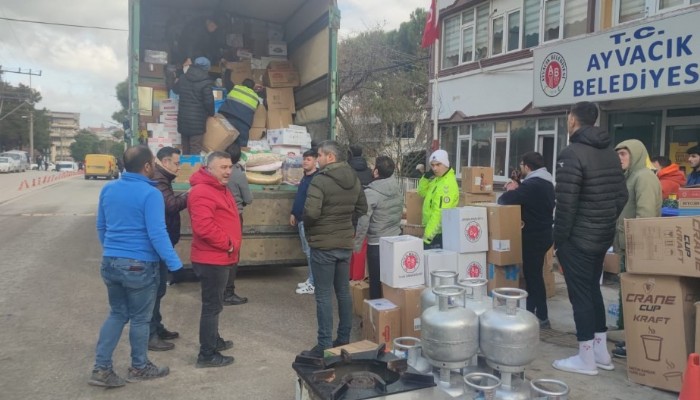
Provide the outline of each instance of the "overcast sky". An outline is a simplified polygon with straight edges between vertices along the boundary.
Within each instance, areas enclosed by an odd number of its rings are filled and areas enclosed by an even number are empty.
[[[43,99],[37,107],[56,111],[79,112],[81,116],[81,127],[107,125],[112,124],[111,114],[121,108],[115,96],[115,85],[127,77],[127,32],[122,32],[43,25],[0,20],[0,64],[4,70],[41,70],[42,76],[31,79],[32,87],[40,91]],[[81,25],[87,25],[128,29],[127,0],[17,0],[13,1],[0,1],[0,17]],[[418,7],[428,8],[430,0],[338,0],[342,15],[341,26],[341,37],[377,26],[393,29],[409,18],[411,11]],[[3,79],[15,85],[19,83],[30,85],[29,75],[3,74]]]

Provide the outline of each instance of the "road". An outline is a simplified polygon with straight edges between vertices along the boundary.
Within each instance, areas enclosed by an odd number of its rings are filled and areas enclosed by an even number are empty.
[[[86,384],[94,359],[94,348],[98,331],[108,311],[106,292],[99,273],[101,251],[95,231],[96,202],[104,181],[85,181],[80,177],[74,177],[5,202],[0,207],[0,274],[0,391],[2,399],[85,399],[142,398],[201,399],[223,398],[256,399],[294,399],[292,361],[298,352],[315,345],[315,309],[313,296],[294,294],[296,283],[305,280],[305,268],[261,269],[241,273],[237,287],[251,302],[242,306],[225,307],[221,317],[221,334],[235,343],[233,350],[226,353],[236,358],[234,365],[225,369],[194,369],[198,349],[199,287],[195,282],[171,286],[163,302],[163,311],[168,328],[179,331],[182,337],[174,341],[176,348],[168,352],[149,354],[154,363],[171,367],[170,377],[111,390],[91,387]],[[115,370],[124,377],[129,364],[127,327],[115,354]]]
[[[104,181],[85,181],[79,175],[25,191],[14,190],[19,178],[14,175],[0,175],[0,275],[0,398],[5,399],[220,399],[291,400],[295,397],[292,363],[296,354],[314,345],[316,330],[314,296],[294,294],[296,283],[306,279],[306,268],[282,268],[246,270],[240,273],[236,288],[251,301],[243,306],[225,307],[220,320],[222,337],[235,341],[234,349],[225,353],[236,357],[234,365],[219,369],[194,369],[198,348],[198,323],[201,291],[195,282],[172,285],[163,301],[162,310],[168,328],[181,333],[173,351],[148,354],[154,363],[171,367],[171,376],[153,381],[127,385],[123,388],[107,390],[86,385],[94,359],[94,349],[99,329],[108,311],[106,292],[99,273],[101,250],[95,231],[96,202]],[[538,358],[525,371],[528,378],[551,378],[564,380],[572,388],[571,399],[674,399],[678,396],[628,382],[624,360],[615,360],[616,370],[591,377],[560,372],[551,367],[552,360],[571,355],[577,346],[573,332],[572,314],[563,282],[560,276],[557,282],[557,296],[549,300],[553,330],[543,333]],[[128,327],[124,332],[114,358],[116,372],[125,377],[129,363]],[[359,318],[354,318],[353,339],[359,339]],[[617,298],[613,290],[607,297]]]

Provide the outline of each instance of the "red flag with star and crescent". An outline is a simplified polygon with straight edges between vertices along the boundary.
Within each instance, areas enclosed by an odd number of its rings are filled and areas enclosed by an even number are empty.
[[[432,0],[431,7],[427,17],[422,39],[421,47],[425,48],[429,47],[434,44],[437,39],[438,39],[440,34],[437,17],[437,0]]]

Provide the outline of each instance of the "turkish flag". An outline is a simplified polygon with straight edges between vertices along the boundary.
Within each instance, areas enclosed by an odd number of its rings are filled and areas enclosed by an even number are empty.
[[[440,33],[437,16],[437,0],[432,0],[431,7],[427,17],[422,39],[421,47],[424,48],[430,47],[440,37]]]

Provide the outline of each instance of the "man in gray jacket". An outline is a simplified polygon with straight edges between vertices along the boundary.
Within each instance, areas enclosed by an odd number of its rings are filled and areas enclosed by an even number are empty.
[[[238,209],[241,227],[243,227],[243,211],[244,207],[252,203],[253,199],[245,173],[239,163],[241,156],[241,147],[237,144],[233,144],[226,150],[230,155],[233,166],[230,178],[228,182],[228,186],[235,199]],[[235,292],[235,281],[239,265],[235,264],[230,272],[224,296],[224,305],[240,305],[248,302],[247,297],[240,297]]]
[[[365,190],[368,207],[368,213],[359,219],[354,242],[354,251],[359,252],[366,235],[368,240],[367,253],[367,262],[369,274],[370,293],[370,299],[382,298],[380,278],[380,264],[379,241],[381,237],[397,236],[401,233],[400,224],[403,207],[403,200],[398,183],[393,176],[395,164],[391,157],[381,156],[376,159],[375,166],[372,172],[373,180]]]

